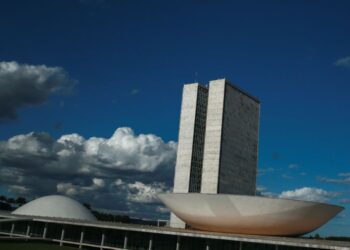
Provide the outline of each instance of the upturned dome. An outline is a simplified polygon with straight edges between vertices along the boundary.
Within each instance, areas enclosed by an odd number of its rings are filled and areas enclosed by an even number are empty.
[[[19,215],[50,217],[61,218],[83,220],[97,220],[93,214],[86,208],[81,204],[71,198],[65,196],[59,195],[49,195],[34,200],[18,208],[12,212],[12,214]]]

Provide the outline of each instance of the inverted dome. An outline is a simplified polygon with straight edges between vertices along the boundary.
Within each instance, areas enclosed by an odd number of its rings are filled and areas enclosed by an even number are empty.
[[[34,200],[18,208],[12,212],[12,214],[21,215],[36,216],[49,217],[62,218],[82,220],[97,220],[92,213],[80,203],[68,197],[60,195],[49,195]]]
[[[168,193],[158,195],[161,201],[178,217],[194,228],[202,230],[244,234],[269,235],[284,236],[302,235],[312,231],[319,227],[343,210],[343,207],[323,203],[304,201],[264,197],[240,195],[212,194],[190,193]]]

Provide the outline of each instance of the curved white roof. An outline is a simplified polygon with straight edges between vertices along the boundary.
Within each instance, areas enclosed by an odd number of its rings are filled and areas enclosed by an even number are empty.
[[[50,217],[62,218],[82,220],[97,220],[91,212],[80,203],[68,197],[60,195],[49,195],[34,200],[18,208],[12,212],[12,214],[21,215],[33,216]]]
[[[292,235],[301,235],[312,231],[321,226],[340,212],[344,208],[338,206],[315,202],[284,199],[241,195],[212,194],[190,193],[169,193],[158,195],[161,201],[178,217],[194,228],[202,230],[244,234],[271,235],[285,236]]]

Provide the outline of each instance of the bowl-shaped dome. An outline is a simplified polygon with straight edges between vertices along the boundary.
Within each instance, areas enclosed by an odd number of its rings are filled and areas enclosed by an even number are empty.
[[[49,196],[45,196],[34,200],[18,208],[12,212],[12,214],[19,215],[35,216],[48,217],[62,218],[82,220],[97,220],[92,213],[80,203],[68,197],[60,195],[51,195]]]
[[[286,236],[301,235],[312,231],[321,226],[344,209],[338,206],[315,202],[284,199],[239,195],[211,194],[189,193],[191,194],[170,193],[158,195],[162,202],[179,218],[194,228],[202,230],[232,233],[247,234]]]

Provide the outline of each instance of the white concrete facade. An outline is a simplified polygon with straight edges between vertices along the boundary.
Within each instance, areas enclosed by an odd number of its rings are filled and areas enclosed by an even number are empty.
[[[253,97],[223,79],[210,81],[209,88],[196,83],[184,85],[180,118],[180,122],[177,157],[174,181],[174,193],[208,193],[215,194],[219,193],[238,194],[255,194],[259,116],[259,102]],[[173,214],[171,214],[170,225],[174,227],[186,227],[184,223]]]
[[[210,81],[206,127],[202,178],[201,193],[214,193],[254,195],[256,188],[256,180],[258,145],[259,117],[260,107],[259,101],[229,83],[224,79]]]
[[[291,236],[303,235],[312,231],[319,227],[334,217],[345,208],[324,203],[295,200],[243,195],[207,194],[192,193],[184,194],[169,193],[157,195],[169,209],[193,228],[206,231],[256,235]]]
[[[201,86],[197,83],[183,85],[183,92],[180,118],[179,133],[176,166],[174,181],[174,192],[179,193],[184,193],[193,192],[194,188],[200,190],[200,184],[202,160],[203,156],[205,121],[207,93],[207,89]],[[185,223],[180,220],[173,214],[171,214],[170,226],[185,228]]]
[[[220,168],[220,158],[222,138],[223,121],[224,107],[225,85],[225,80],[219,80],[215,81],[211,81],[209,87],[207,115],[205,138],[204,153],[202,176],[201,193],[218,193],[219,176]]]
[[[81,220],[93,221],[97,220],[93,214],[88,209],[78,202],[66,196],[58,195],[50,195],[48,196],[43,196],[23,205],[12,212],[12,214],[16,215],[37,216],[48,217],[61,218]]]
[[[178,193],[187,193],[189,189],[190,174],[192,154],[194,133],[195,118],[197,105],[197,98],[198,84],[197,83],[191,84],[184,85],[183,90],[179,129],[178,144],[176,164],[174,180],[174,188],[173,192]]]

